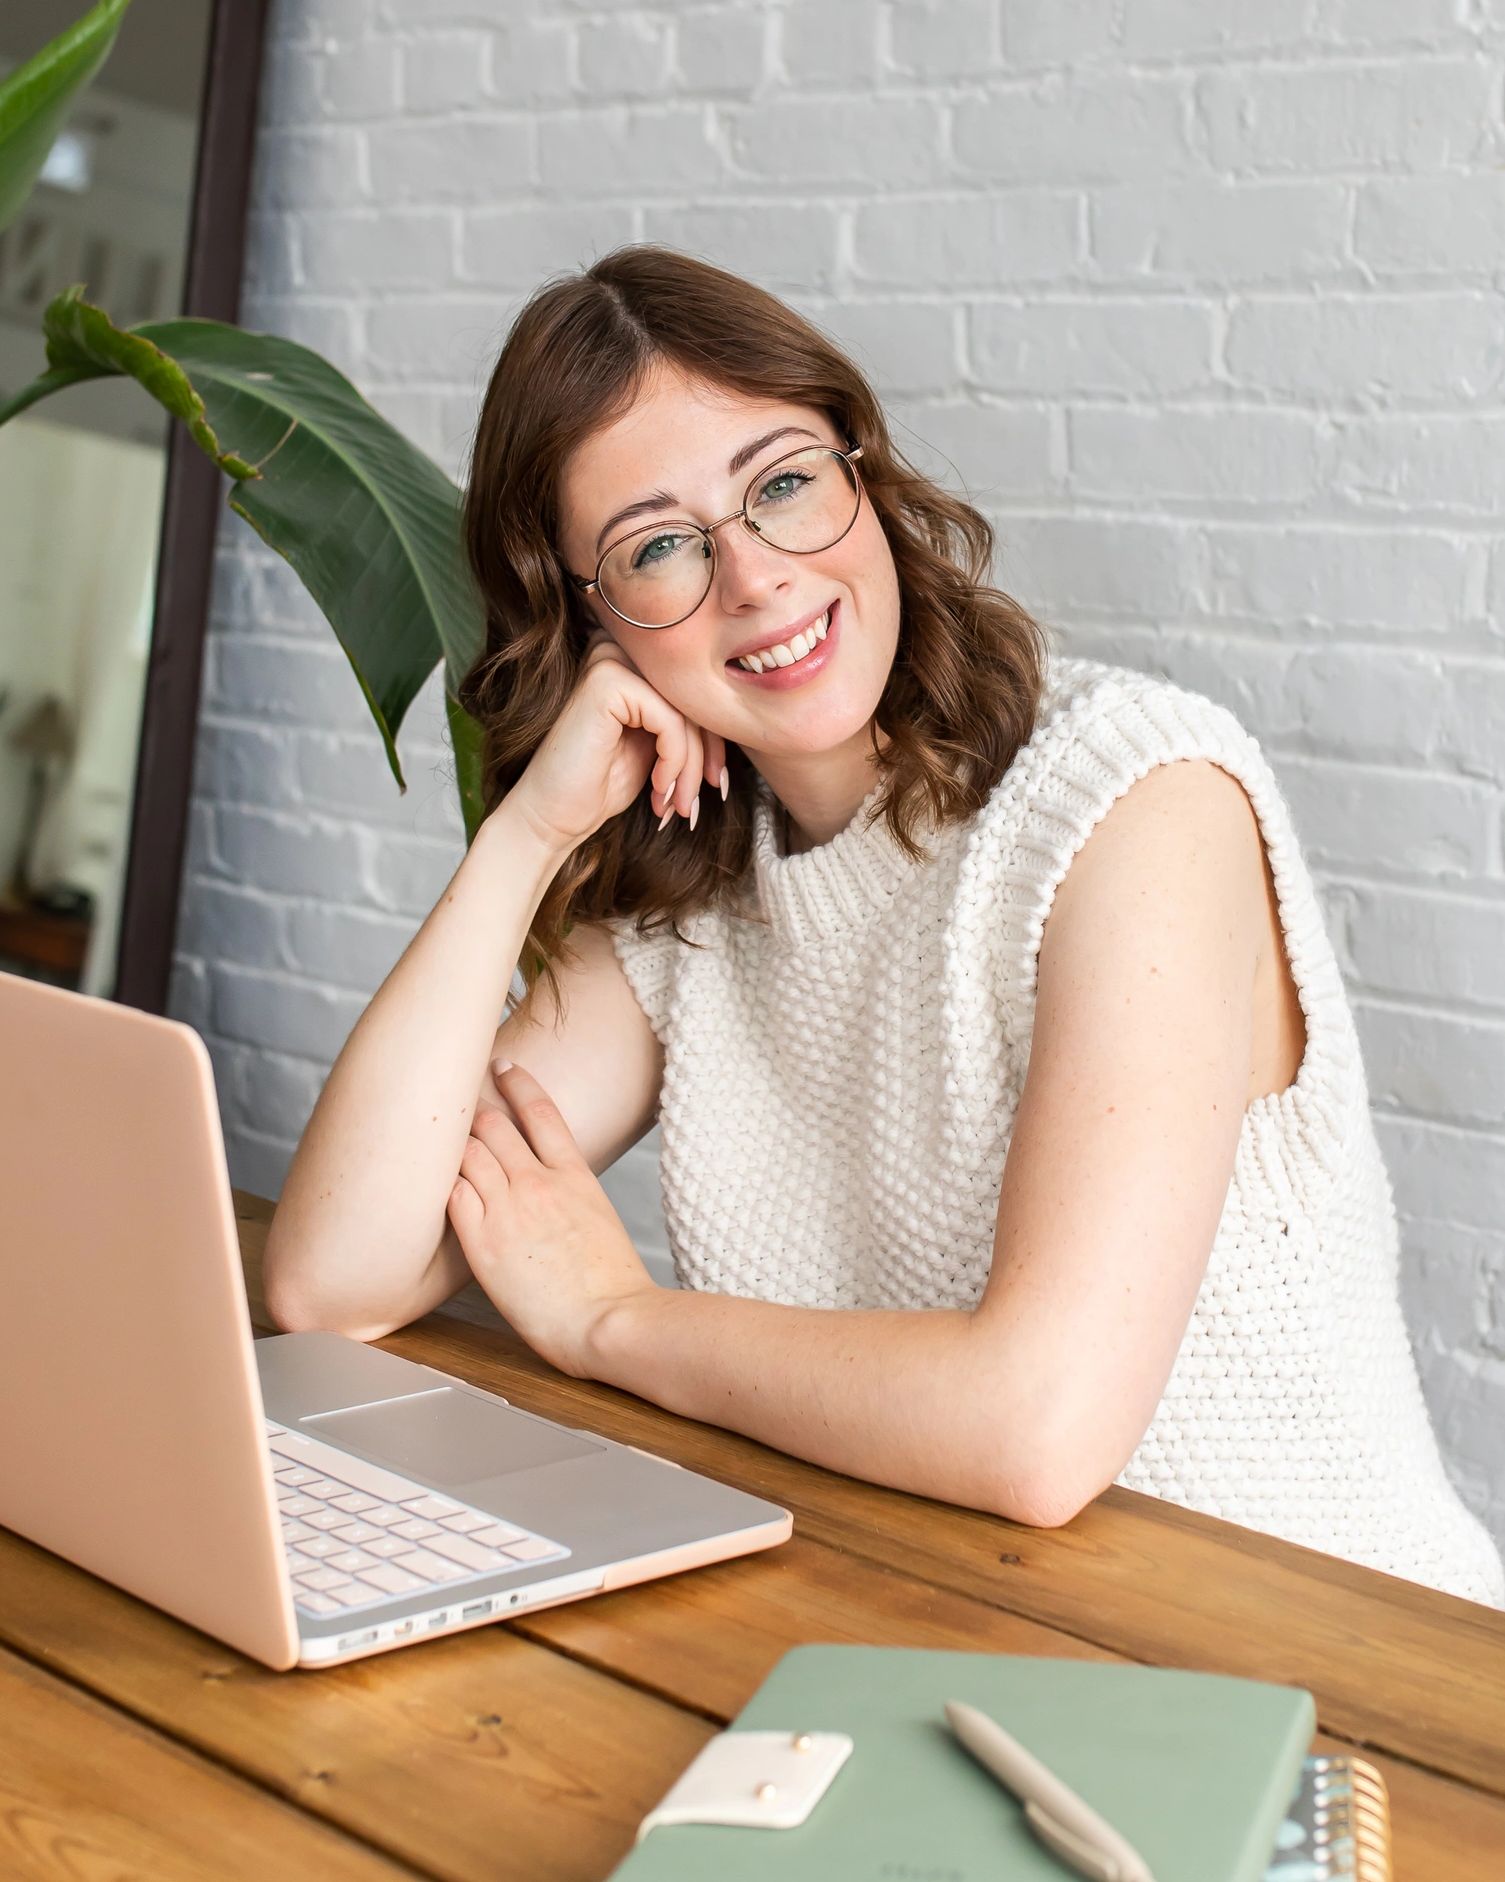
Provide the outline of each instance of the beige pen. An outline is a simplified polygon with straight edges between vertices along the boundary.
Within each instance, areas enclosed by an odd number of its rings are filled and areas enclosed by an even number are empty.
[[[946,1719],[959,1741],[998,1780],[1021,1800],[1026,1820],[1036,1837],[1062,1861],[1093,1882],[1155,1882],[1147,1865],[1131,1845],[1070,1788],[986,1714],[966,1703],[953,1701],[945,1704]]]

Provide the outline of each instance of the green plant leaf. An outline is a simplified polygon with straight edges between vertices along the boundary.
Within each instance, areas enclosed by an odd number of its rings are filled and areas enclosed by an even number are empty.
[[[83,380],[119,374],[135,377],[169,413],[187,424],[197,444],[229,475],[238,479],[256,474],[255,467],[233,453],[222,450],[207,417],[205,404],[181,366],[146,336],[146,328],[118,330],[103,311],[82,299],[83,287],[77,283],[60,293],[45,310],[43,323],[49,371],[0,407],[0,424],[52,392]]]
[[[452,693],[446,688],[445,705],[456,760],[457,778],[467,845],[472,842],[484,818],[481,757],[482,729],[479,723],[463,709]]]
[[[373,408],[346,378],[314,352],[289,340],[200,319],[176,319],[120,330],[74,286],[55,299],[45,314],[49,371],[0,409],[0,423],[63,386],[88,378],[129,373],[189,428],[200,447],[235,480],[229,503],[292,566],[333,627],[373,714],[399,788],[406,789],[394,741],[405,712],[440,660],[445,663],[446,701],[468,838],[479,824],[480,732],[455,701],[459,684],[482,647],[485,617],[462,546],[459,490],[444,473]]]
[[[79,21],[0,81],[0,230],[4,229],[21,210],[79,91],[89,82],[111,51],[129,0],[100,0]]]

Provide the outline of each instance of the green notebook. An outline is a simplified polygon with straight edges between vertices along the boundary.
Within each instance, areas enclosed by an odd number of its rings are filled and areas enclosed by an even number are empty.
[[[671,1822],[653,1827],[613,1872],[610,1882],[1040,1882],[1069,1882],[1071,1873],[1033,1837],[1016,1802],[964,1749],[945,1724],[943,1702],[960,1698],[988,1713],[1057,1773],[1137,1848],[1158,1882],[1262,1882],[1316,1728],[1314,1701],[1305,1690],[1250,1680],[1149,1667],[956,1651],[817,1644],[789,1650],[728,1729],[836,1731],[850,1735],[854,1749],[804,1823],[788,1829]]]

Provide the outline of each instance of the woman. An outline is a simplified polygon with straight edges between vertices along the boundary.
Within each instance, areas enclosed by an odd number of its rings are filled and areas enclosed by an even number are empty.
[[[1057,654],[1028,614],[985,581],[994,538],[985,518],[907,465],[861,372],[795,312],[745,281],[675,252],[635,245],[542,288],[513,325],[484,398],[466,503],[467,545],[488,613],[487,647],[462,696],[485,730],[485,824],[446,894],[346,1044],[289,1174],[268,1265],[280,1321],[383,1333],[476,1277],[508,1321],[551,1362],[862,1478],[1052,1526],[1116,1482],[1491,1604],[1505,1605],[1500,1555],[1446,1480],[1398,1303],[1396,1222],[1343,985],[1281,791],[1255,742],[1226,710],[1165,680]],[[657,1289],[595,1178],[658,1114],[664,1208],[682,1290]],[[501,980],[521,952],[525,999],[498,1030],[492,1076],[479,1059]],[[401,1121],[362,1092],[417,1078]]]

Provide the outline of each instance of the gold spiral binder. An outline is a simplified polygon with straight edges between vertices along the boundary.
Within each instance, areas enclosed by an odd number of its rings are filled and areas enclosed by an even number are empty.
[[[1314,1809],[1313,1832],[1318,1855],[1329,1856],[1346,1847],[1352,1866],[1334,1873],[1353,1876],[1354,1882],[1393,1882],[1389,1800],[1384,1778],[1378,1768],[1364,1758],[1346,1756],[1317,1759],[1313,1797]]]
[[[1388,1792],[1381,1772],[1366,1760],[1352,1756],[1348,1760],[1352,1789],[1350,1804],[1355,1848],[1356,1882],[1392,1882],[1392,1859]]]

